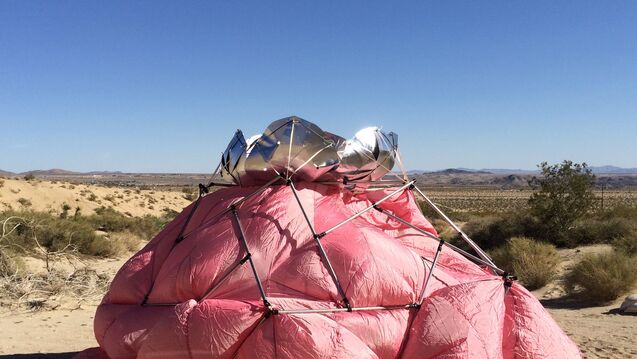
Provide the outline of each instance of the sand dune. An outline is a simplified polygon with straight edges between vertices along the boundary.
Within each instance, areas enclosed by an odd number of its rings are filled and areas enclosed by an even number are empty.
[[[31,209],[37,211],[50,211],[54,213],[61,213],[63,204],[68,204],[71,208],[71,215],[78,206],[83,214],[91,214],[97,207],[111,207],[122,213],[134,216],[142,216],[148,214],[158,216],[162,215],[164,207],[179,212],[192,201],[184,199],[184,193],[180,191],[174,191],[154,189],[143,189],[120,187],[111,187],[50,181],[33,180],[29,181],[12,179],[0,179],[0,211],[8,209]]]

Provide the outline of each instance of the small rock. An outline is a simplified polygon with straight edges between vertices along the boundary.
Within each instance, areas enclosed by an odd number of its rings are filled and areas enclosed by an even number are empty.
[[[623,313],[633,313],[637,314],[637,294],[632,294],[628,296],[627,296],[623,303],[621,304],[620,308],[620,312]]]

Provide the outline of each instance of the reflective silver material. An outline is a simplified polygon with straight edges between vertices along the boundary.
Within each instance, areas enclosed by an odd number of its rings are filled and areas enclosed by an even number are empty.
[[[241,130],[237,130],[226,149],[222,155],[220,169],[220,174],[223,179],[241,185],[242,183],[240,176],[246,174],[242,169],[245,158],[246,150],[248,146]]]
[[[226,180],[244,186],[263,184],[278,176],[307,181],[328,181],[351,182],[376,180],[381,178],[392,169],[396,157],[397,135],[393,133],[386,134],[376,127],[365,128],[357,133],[353,139],[347,140],[339,136],[322,130],[312,123],[295,116],[278,120],[269,125],[262,135],[245,139],[242,133],[239,129],[222,155],[220,175]]]
[[[394,165],[398,143],[398,135],[392,132],[386,134],[376,127],[368,127],[357,132],[353,139],[345,141],[338,149],[338,153],[341,163],[337,171],[341,175],[349,182],[377,180],[382,178],[386,174],[390,172]]]

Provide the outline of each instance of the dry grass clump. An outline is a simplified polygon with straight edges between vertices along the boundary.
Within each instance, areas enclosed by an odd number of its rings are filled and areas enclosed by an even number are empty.
[[[10,254],[9,251],[4,250],[0,250],[0,277],[14,275],[20,272],[24,269],[24,263],[21,258]]]
[[[634,231],[626,235],[616,238],[612,243],[614,249],[630,256],[637,256],[637,231]]]
[[[70,300],[79,306],[86,301],[94,301],[103,295],[108,286],[109,278],[90,269],[82,268],[69,273],[55,269],[50,270],[43,274],[26,273],[0,276],[0,304],[12,307],[25,307],[32,310],[38,310],[55,309],[61,305],[63,299]]]
[[[616,299],[623,294],[631,290],[637,281],[637,260],[620,251],[612,251],[607,253],[593,254],[585,255],[580,262],[575,265],[568,277],[567,281],[568,285],[567,289],[570,294],[580,296],[591,303],[600,304],[606,303]]]
[[[142,241],[141,238],[136,235],[129,232],[122,232],[118,233],[115,233],[107,237],[105,236],[97,236],[89,245],[88,252],[92,253],[92,255],[100,257],[107,257],[111,258],[120,256],[138,250]]]
[[[556,273],[556,267],[559,262],[559,257],[555,248],[553,245],[523,237],[514,237],[504,245],[493,250],[490,253],[495,263],[505,270],[514,274],[518,277],[521,283],[531,290],[543,287],[553,279]]]

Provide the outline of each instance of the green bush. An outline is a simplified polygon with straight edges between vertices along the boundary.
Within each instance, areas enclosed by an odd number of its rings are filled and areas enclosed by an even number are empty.
[[[570,229],[564,238],[561,244],[566,247],[573,247],[579,245],[585,245],[599,243],[609,243],[618,238],[624,237],[629,235],[634,227],[633,223],[628,219],[620,217],[605,218],[595,217],[591,217],[576,221],[574,227]]]
[[[539,231],[537,222],[534,217],[523,211],[518,213],[505,214],[501,216],[488,216],[474,219],[466,223],[463,229],[467,235],[482,247],[486,249],[498,247],[505,244],[510,238],[518,236],[527,236],[537,238],[541,238],[536,235]]]
[[[610,251],[612,252],[597,254],[590,254],[583,257],[582,260],[575,265],[568,277],[568,291],[572,294],[581,296],[588,301],[595,304],[601,304],[609,302],[618,298],[618,297],[632,289],[637,280],[636,262],[635,259],[619,251]]]
[[[490,255],[496,264],[503,269],[516,275],[522,284],[531,290],[543,287],[547,284],[554,278],[556,271],[556,267],[559,262],[559,257],[555,248],[553,245],[537,241],[529,238],[521,237],[514,237],[502,246],[490,251]]]
[[[6,238],[6,244],[26,252],[35,251],[38,245],[48,252],[67,251],[75,249],[80,253],[93,256],[108,257],[118,256],[126,251],[137,250],[141,239],[149,239],[161,230],[172,217],[167,216],[155,217],[149,215],[139,218],[130,218],[109,208],[99,208],[94,215],[86,216],[78,216],[62,218],[45,212],[23,211],[8,211],[0,213],[0,221],[12,217],[7,225],[9,229],[17,225],[16,229]],[[102,236],[96,235],[95,230],[108,231],[113,239]]]
[[[614,249],[630,256],[637,256],[637,232],[632,232],[626,235],[615,239],[612,243]]]

